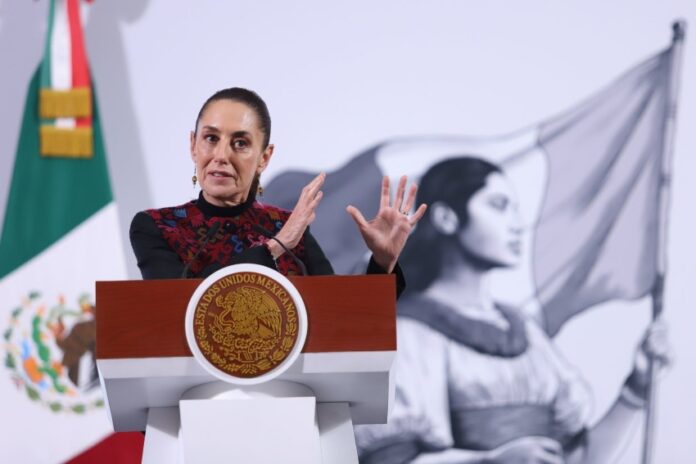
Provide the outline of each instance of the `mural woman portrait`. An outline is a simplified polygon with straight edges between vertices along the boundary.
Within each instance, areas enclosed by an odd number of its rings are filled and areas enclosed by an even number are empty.
[[[634,365],[613,405],[596,424],[590,424],[591,391],[577,370],[567,362],[543,329],[541,323],[520,310],[498,304],[488,289],[490,270],[518,266],[522,258],[523,226],[512,185],[498,166],[479,158],[458,156],[433,165],[421,179],[418,202],[428,203],[429,209],[414,232],[402,256],[410,287],[398,305],[398,350],[395,363],[396,399],[388,425],[356,426],[356,438],[362,463],[611,463],[636,430],[645,405],[649,358],[663,365],[669,361],[669,347],[663,322],[652,322],[636,352]]]

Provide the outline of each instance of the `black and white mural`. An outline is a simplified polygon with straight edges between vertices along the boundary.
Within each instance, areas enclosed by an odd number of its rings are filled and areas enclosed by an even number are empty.
[[[345,166],[329,174],[324,187],[325,195],[313,229],[340,272],[360,271],[364,253],[341,206],[358,202],[360,208],[374,209],[382,175],[397,175],[404,170],[421,185],[416,204],[427,203],[430,208],[412,235],[401,260],[408,282],[407,294],[398,302],[398,353],[395,367],[396,399],[389,425],[357,426],[356,438],[363,463],[448,462],[615,462],[651,407],[654,374],[671,361],[667,329],[661,317],[671,153],[684,24],[676,23],[672,47],[632,68],[609,86],[564,113],[506,137],[484,139],[426,136],[388,140],[353,157]],[[611,300],[636,300],[647,296],[652,302],[654,318],[644,330],[631,367],[615,376],[626,379],[607,410],[592,423],[592,390],[581,374],[556,346],[552,337],[577,314]],[[298,191],[317,173],[292,172],[279,174],[268,186],[268,202],[292,208]]]

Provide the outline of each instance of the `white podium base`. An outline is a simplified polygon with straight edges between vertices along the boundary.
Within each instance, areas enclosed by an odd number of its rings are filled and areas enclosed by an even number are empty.
[[[198,386],[186,392],[177,407],[153,408],[149,410],[142,464],[169,462],[178,464],[219,463],[244,463],[357,464],[357,453],[348,403],[317,403],[311,389],[296,383],[277,380],[254,386],[240,387],[221,382],[214,382]]]

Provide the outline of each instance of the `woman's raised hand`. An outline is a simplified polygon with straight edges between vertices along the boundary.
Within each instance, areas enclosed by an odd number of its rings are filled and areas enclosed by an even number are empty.
[[[359,210],[353,206],[348,206],[347,211],[355,221],[367,246],[372,252],[376,263],[388,272],[392,272],[398,258],[404,247],[409,235],[414,227],[424,214],[427,208],[425,204],[420,205],[414,214],[409,214],[416,198],[417,186],[412,184],[404,201],[407,180],[406,176],[402,176],[398,185],[394,203],[390,205],[390,186],[389,177],[385,176],[382,182],[382,186],[379,210],[375,218],[369,221],[365,219]]]
[[[652,322],[645,333],[638,349],[636,353],[632,375],[633,386],[639,390],[646,388],[650,383],[649,370],[650,361],[655,362],[655,368],[660,368],[671,364],[673,357],[671,345],[669,341],[667,325],[662,318],[658,318]]]
[[[326,177],[325,173],[320,173],[308,184],[303,189],[296,205],[285,224],[275,236],[290,249],[294,248],[298,244],[308,225],[312,223],[316,216],[316,209],[323,196],[321,189]],[[282,254],[282,250],[279,250],[278,255]]]

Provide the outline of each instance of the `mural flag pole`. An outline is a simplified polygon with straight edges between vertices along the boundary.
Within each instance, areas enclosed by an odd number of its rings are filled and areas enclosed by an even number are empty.
[[[659,195],[660,208],[659,213],[659,225],[657,247],[657,274],[652,291],[652,315],[654,321],[663,313],[664,288],[667,264],[666,254],[668,215],[672,174],[672,162],[676,124],[676,115],[680,81],[683,47],[686,30],[686,21],[677,19],[672,25],[673,34],[668,88],[668,111],[665,123],[661,176],[662,180]],[[642,464],[652,464],[653,460],[656,409],[658,368],[650,359],[649,372],[649,383],[646,401],[646,417],[644,427],[644,434],[642,458]]]

